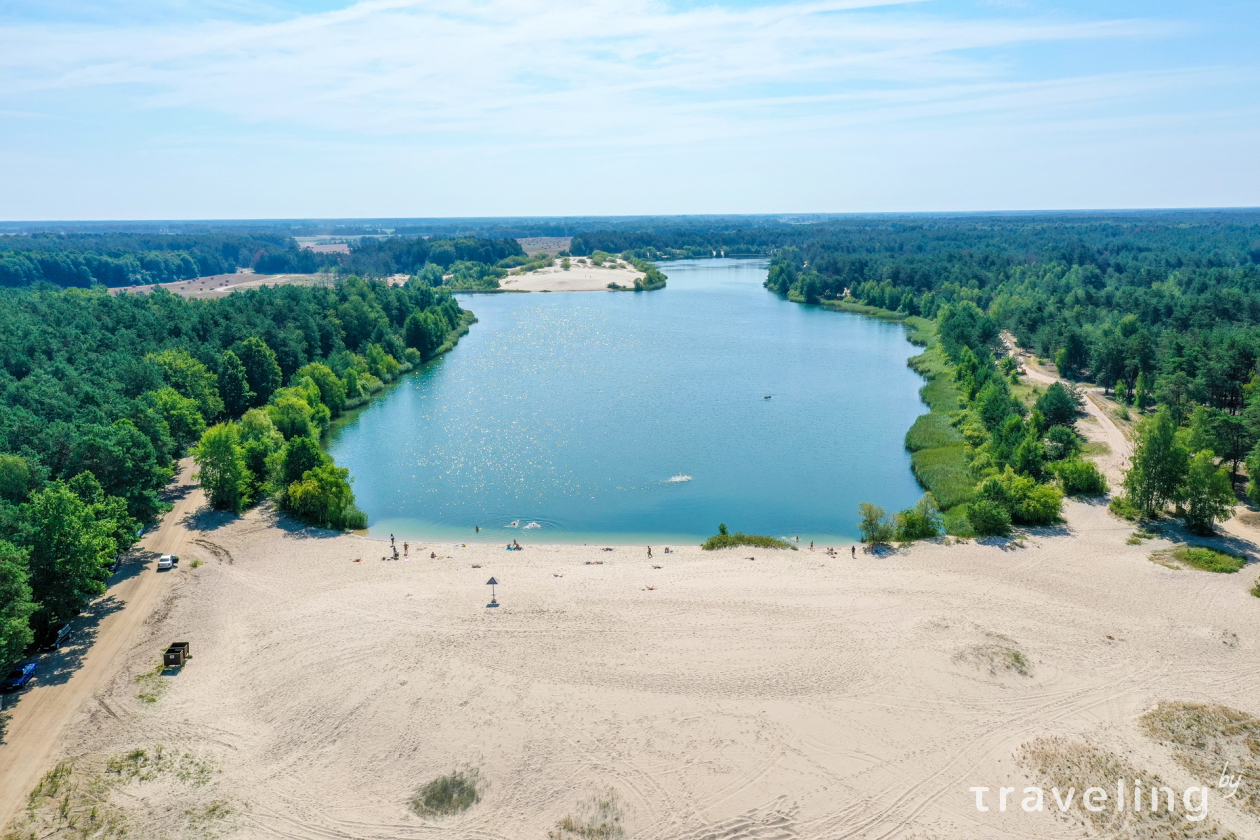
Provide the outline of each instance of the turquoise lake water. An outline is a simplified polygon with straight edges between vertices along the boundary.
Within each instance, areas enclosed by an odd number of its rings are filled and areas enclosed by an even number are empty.
[[[787,302],[764,289],[765,261],[726,259],[666,263],[668,288],[654,292],[463,295],[459,301],[480,319],[451,353],[409,377],[333,431],[328,449],[340,466],[350,468],[358,504],[370,517],[370,534],[412,539],[663,544],[702,541],[723,521],[733,530],[837,543],[856,539],[857,504],[869,500],[892,511],[913,505],[922,493],[911,473],[903,435],[925,407],[917,396],[923,380],[905,365],[916,352],[901,326]]]

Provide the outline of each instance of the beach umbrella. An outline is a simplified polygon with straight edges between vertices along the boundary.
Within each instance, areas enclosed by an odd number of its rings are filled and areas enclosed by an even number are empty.
[[[494,588],[499,582],[492,576],[486,583],[492,587],[492,601],[486,606],[489,608],[498,606]]]

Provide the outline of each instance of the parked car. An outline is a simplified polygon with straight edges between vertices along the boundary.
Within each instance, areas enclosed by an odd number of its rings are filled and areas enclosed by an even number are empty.
[[[14,668],[0,685],[0,689],[7,691],[14,691],[20,689],[30,682],[37,670],[37,663],[33,662],[28,662]]]
[[[157,568],[160,570],[169,570],[178,564],[179,560],[178,556],[168,554],[160,556]]]
[[[66,642],[71,634],[72,629],[70,624],[65,624],[56,630],[48,635],[40,646],[41,650],[49,651],[58,649]]]

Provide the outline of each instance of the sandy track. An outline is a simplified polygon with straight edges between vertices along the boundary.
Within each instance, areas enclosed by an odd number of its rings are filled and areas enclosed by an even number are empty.
[[[146,534],[119,574],[140,570],[114,586],[88,610],[90,623],[93,613],[103,614],[95,628],[94,640],[83,650],[80,664],[54,685],[38,679],[16,702],[8,699],[8,720],[0,753],[0,826],[7,825],[25,802],[26,796],[62,749],[61,738],[68,725],[78,718],[83,708],[123,664],[123,654],[128,652],[138,631],[168,590],[170,576],[156,571],[153,554],[182,552],[188,547],[190,536],[184,520],[204,505],[204,494],[191,481],[192,464],[186,459],[171,492],[178,498],[157,529]],[[81,631],[67,651],[41,657],[41,671],[46,675],[84,643]],[[86,623],[84,618],[76,620],[76,628]]]

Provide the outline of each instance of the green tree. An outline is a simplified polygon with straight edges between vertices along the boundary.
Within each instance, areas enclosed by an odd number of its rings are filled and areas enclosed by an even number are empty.
[[[366,527],[366,517],[355,505],[355,498],[350,486],[348,469],[336,467],[330,463],[307,470],[301,480],[290,484],[286,494],[286,508],[303,520],[322,527],[337,529],[354,529]]]
[[[267,412],[275,428],[287,439],[295,439],[301,437],[310,437],[314,432],[311,422],[314,412],[304,398],[290,393],[278,398],[267,406]]]
[[[1135,381],[1134,388],[1134,403],[1139,410],[1145,410],[1150,403],[1151,397],[1151,389],[1148,376],[1143,372],[1139,372]]]
[[[16,455],[0,454],[0,500],[7,501],[14,504],[24,501],[31,490],[35,487],[36,479],[27,460],[23,457]]]
[[[1046,433],[1044,446],[1047,459],[1051,461],[1059,461],[1072,458],[1081,450],[1081,440],[1079,436],[1074,430],[1067,426],[1058,425],[1050,428]]]
[[[1212,534],[1215,522],[1228,518],[1235,500],[1230,478],[1223,468],[1216,467],[1214,454],[1208,450],[1200,450],[1189,462],[1182,497],[1187,527],[1195,534]]]
[[[920,539],[929,539],[941,535],[944,531],[943,518],[931,493],[925,493],[915,507],[901,511],[896,517],[896,539],[902,543]]]
[[[860,504],[858,509],[861,519],[858,526],[864,543],[875,545],[889,543],[895,536],[895,527],[888,517],[886,510],[879,506],[864,502]]]
[[[249,387],[254,396],[251,406],[259,406],[267,403],[275,391],[281,387],[283,379],[282,371],[278,363],[276,353],[261,339],[252,335],[237,346],[235,352],[244,366]]]
[[[1036,409],[1040,412],[1049,426],[1073,426],[1080,406],[1079,397],[1061,383],[1055,382],[1042,394],[1038,398],[1035,404]]]
[[[6,541],[0,540],[0,671],[7,671],[20,657],[34,639],[29,620],[36,608],[32,598],[28,569],[28,552]]]
[[[285,446],[284,436],[275,428],[266,410],[255,408],[246,412],[237,425],[245,464],[250,473],[250,498],[257,498],[265,491],[271,472],[269,462],[275,454],[283,451]]]
[[[285,447],[283,457],[281,482],[286,486],[300,480],[306,472],[329,463],[329,458],[320,448],[318,443],[313,438],[306,436],[300,436],[291,439]]]
[[[347,396],[345,384],[327,365],[320,363],[310,363],[298,370],[295,377],[308,377],[317,386],[322,403],[329,408],[332,417],[338,416],[344,408]]]
[[[165,423],[176,453],[181,454],[190,446],[200,439],[206,428],[206,422],[196,401],[182,395],[172,387],[168,387],[143,394],[139,400],[140,404],[153,409],[160,415]]]
[[[63,482],[57,481],[32,496],[30,502],[23,506],[20,536],[20,542],[29,549],[30,583],[38,606],[34,624],[45,628],[76,615],[89,598],[104,592],[108,567],[119,546],[113,535],[116,527],[113,521],[98,521],[96,511]]]
[[[144,357],[161,369],[164,380],[181,395],[195,401],[204,419],[209,422],[222,414],[224,407],[218,393],[217,376],[209,371],[207,367],[183,349],[170,349]]]
[[[152,518],[162,507],[155,490],[170,480],[171,471],[161,466],[151,442],[130,420],[122,419],[107,427],[90,426],[83,429],[71,452],[70,461],[76,472],[89,471],[97,478],[107,495],[120,497],[126,500],[131,515],[142,520]]]
[[[255,395],[250,387],[245,366],[236,354],[229,350],[221,354],[219,370],[219,392],[227,413],[230,417],[239,417],[254,404]]]
[[[1178,499],[1188,466],[1189,454],[1178,438],[1177,431],[1168,408],[1161,408],[1153,416],[1143,419],[1137,429],[1131,465],[1124,478],[1124,484],[1129,500],[1146,516],[1155,516],[1170,503]]]
[[[191,454],[198,467],[198,472],[194,477],[202,484],[212,508],[240,513],[250,502],[249,494],[252,476],[246,465],[244,454],[239,441],[239,434],[235,424],[217,424],[207,430]]]
[[[987,498],[977,498],[968,504],[966,510],[966,517],[974,532],[980,536],[1008,536],[1011,531],[1012,522],[1010,513],[1004,505]]]
[[[1014,451],[1011,464],[1017,472],[1039,481],[1043,475],[1046,454],[1044,446],[1039,436],[1031,431],[1023,440]]]
[[[1239,465],[1256,444],[1256,430],[1250,427],[1244,416],[1229,413],[1211,406],[1197,406],[1192,414],[1189,445],[1192,450],[1208,449],[1231,465],[1230,481],[1236,477]]]

